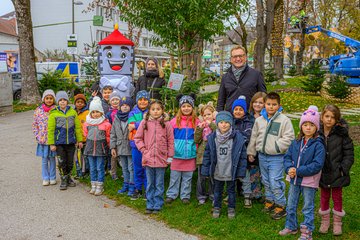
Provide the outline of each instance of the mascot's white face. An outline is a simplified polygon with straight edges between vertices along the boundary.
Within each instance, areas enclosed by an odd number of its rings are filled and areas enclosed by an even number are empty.
[[[101,45],[101,48],[99,50],[99,68],[101,75],[131,75],[133,70],[133,63],[134,57],[133,46],[121,45]]]

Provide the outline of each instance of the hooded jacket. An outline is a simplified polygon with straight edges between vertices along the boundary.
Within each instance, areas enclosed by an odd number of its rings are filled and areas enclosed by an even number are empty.
[[[240,131],[246,138],[246,143],[247,145],[250,140],[251,134],[254,123],[255,120],[253,116],[252,116],[248,113],[246,113],[244,117],[240,119],[238,119],[234,118],[234,129]]]
[[[245,137],[241,133],[237,131],[233,131],[230,137],[233,139],[233,143],[231,156],[232,164],[232,180],[245,177],[247,162],[247,158],[245,142]],[[201,175],[205,176],[209,176],[213,177],[214,175],[217,162],[216,144],[215,141],[216,136],[216,132],[214,132],[208,136],[208,141],[205,150],[203,158],[203,162],[201,168]]]
[[[285,173],[288,174],[289,169],[293,167],[296,168],[296,175],[293,179],[288,176],[286,178],[291,184],[314,188],[318,188],[321,174],[321,170],[323,166],[325,159],[325,151],[324,140],[321,136],[314,138],[310,138],[304,145],[304,137],[300,140],[294,140],[291,144],[289,148],[284,157],[284,165]]]
[[[120,156],[124,155],[127,156],[131,156],[131,149],[129,139],[128,121],[121,121],[118,115],[121,112],[119,111],[117,115],[116,115],[112,125],[110,136],[110,148],[113,149],[117,149],[117,154]]]
[[[136,148],[136,146],[134,142],[134,137],[136,134],[136,132],[142,120],[145,113],[148,112],[148,109],[142,110],[136,105],[129,113],[128,124],[133,124],[135,125],[135,129],[131,131],[129,135],[130,145],[132,148]]]
[[[83,125],[86,121],[86,117],[89,113],[89,109],[87,104],[86,106],[84,106],[81,110],[76,113],[78,113],[78,117],[81,124],[81,129],[83,126]],[[83,140],[81,141],[86,142],[86,138],[83,134]]]
[[[147,120],[147,130],[144,129],[145,124],[145,120],[142,120],[138,129],[135,136],[134,140],[137,147],[142,154],[142,166],[146,166],[154,168],[167,167],[167,158],[172,158],[174,155],[174,136],[172,127],[169,122],[165,122],[165,128],[162,127],[160,123],[160,119],[154,120]]]
[[[134,95],[136,96],[137,92],[143,90],[144,90],[148,91],[150,95],[150,99],[156,99],[161,100],[161,96],[159,92],[159,89],[166,85],[166,83],[164,79],[159,77],[160,76],[152,76],[142,75],[144,76],[140,76],[137,82]]]
[[[107,119],[103,119],[105,120],[99,124],[95,125],[92,125],[86,122],[84,123],[83,128],[84,135],[87,137],[86,145],[84,151],[84,155],[93,156],[108,156],[109,149],[110,137],[111,125]]]
[[[221,111],[225,110],[231,112],[232,104],[241,95],[246,96],[247,108],[249,108],[250,101],[253,95],[257,92],[267,92],[266,87],[262,73],[246,65],[243,71],[240,76],[239,81],[237,81],[232,70],[232,67],[229,68],[222,78],[219,90],[217,105],[216,111]]]
[[[325,138],[326,156],[325,162],[322,171],[320,182],[320,186],[324,188],[344,187],[350,185],[350,169],[354,161],[354,148],[352,140],[349,135],[347,126],[346,121],[342,119],[339,124],[335,125],[331,130],[327,137],[324,136],[323,126],[320,127],[320,134]]]
[[[46,112],[43,108],[42,103],[40,106],[35,109],[33,118],[32,129],[35,136],[36,140],[39,144],[47,144],[48,132],[48,120],[50,112]]]
[[[261,112],[262,116],[258,117],[255,121],[250,140],[247,150],[248,155],[256,156],[257,151],[258,152],[271,155],[277,155],[284,154],[288,149],[292,141],[295,137],[293,127],[290,119],[281,113],[282,109],[281,106],[278,111],[269,120],[265,107]]]
[[[61,110],[59,106],[50,111],[50,114],[48,122],[48,145],[72,144],[74,144],[77,142],[81,142],[83,139],[81,125],[75,110],[69,106],[67,106],[65,113]]]

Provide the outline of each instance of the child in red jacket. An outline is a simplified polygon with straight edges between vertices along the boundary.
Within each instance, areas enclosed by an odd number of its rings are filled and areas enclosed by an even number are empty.
[[[174,140],[173,129],[169,122],[165,122],[164,107],[160,101],[156,100],[150,103],[149,111],[145,116],[137,130],[134,140],[137,148],[142,154],[142,166],[146,168],[146,175],[147,179],[146,194],[147,201],[146,212],[148,214],[154,213],[155,214],[160,211],[164,203],[164,176],[167,165],[171,160],[174,154]]]

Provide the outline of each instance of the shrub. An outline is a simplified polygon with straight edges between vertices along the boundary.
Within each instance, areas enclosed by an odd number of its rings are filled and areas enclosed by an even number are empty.
[[[322,70],[321,70],[319,65],[310,65],[307,69],[306,71],[308,75],[307,79],[301,80],[302,85],[301,87],[304,91],[314,93],[316,93],[320,91],[322,87],[322,85],[325,79],[324,74],[325,76],[325,72]]]
[[[351,90],[349,86],[346,81],[345,77],[344,76],[336,75],[334,76],[332,76],[332,78],[330,82],[329,83],[329,87],[326,88],[327,92],[332,96],[334,97],[342,100],[349,96],[351,94]]]
[[[279,80],[275,73],[274,68],[266,68],[264,74],[265,82],[269,83],[274,82]]]
[[[74,91],[77,91],[78,87],[75,83],[73,79],[69,78],[64,78],[62,77],[62,73],[61,69],[56,71],[50,71],[44,74],[43,74],[42,78],[39,82],[39,89],[41,94],[47,89],[53,89],[55,93],[58,91],[63,90],[68,92],[70,98],[71,97],[73,96]]]
[[[290,76],[296,76],[297,71],[296,70],[296,66],[292,65],[289,67],[288,74]]]

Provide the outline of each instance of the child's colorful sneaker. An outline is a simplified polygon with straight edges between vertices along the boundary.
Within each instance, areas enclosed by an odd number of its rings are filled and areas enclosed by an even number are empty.
[[[273,218],[271,219],[278,220],[286,216],[287,214],[286,210],[284,206],[277,205],[274,210],[274,213],[270,216]]]
[[[219,218],[220,214],[220,208],[214,208],[213,211],[212,215],[214,219],[215,218]]]
[[[314,239],[312,237],[312,232],[305,226],[301,225],[300,228],[301,235],[299,239],[298,237],[298,240],[310,240]]]
[[[131,196],[130,200],[135,200],[139,199],[142,195],[142,192],[138,190],[135,190],[134,194]]]
[[[279,234],[280,236],[293,235],[297,234],[298,230],[291,230],[287,228],[285,228],[279,232]]]
[[[231,219],[235,218],[235,209],[233,208],[228,208],[228,218]]]
[[[266,200],[264,204],[264,208],[262,210],[263,212],[268,213],[269,213],[275,209],[275,204],[273,202]]]

